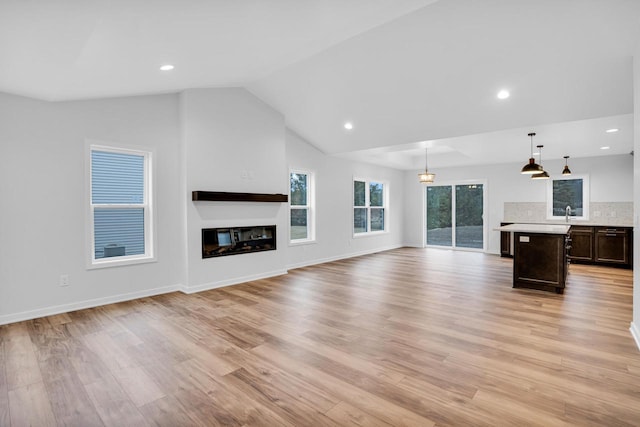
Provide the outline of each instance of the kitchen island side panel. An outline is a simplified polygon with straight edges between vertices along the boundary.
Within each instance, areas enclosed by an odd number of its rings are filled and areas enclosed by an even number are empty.
[[[528,288],[563,293],[566,282],[567,265],[566,244],[566,235],[560,234],[546,234],[514,232],[514,265],[513,288]]]

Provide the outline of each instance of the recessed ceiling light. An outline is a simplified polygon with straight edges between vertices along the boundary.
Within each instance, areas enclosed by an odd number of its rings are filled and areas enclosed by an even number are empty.
[[[353,124],[351,122],[347,122],[344,124],[344,128],[347,130],[352,130],[353,128]]]
[[[610,128],[612,129],[608,129],[604,132],[608,133],[612,133],[617,132],[620,130],[616,128]]]
[[[608,150],[611,148],[608,146],[603,146],[599,148],[602,150]]]
[[[509,91],[502,89],[504,90],[500,90],[497,94],[497,98],[503,100],[501,99],[505,99],[509,98],[510,94]]]
[[[166,65],[162,65],[160,68],[161,71],[169,71],[174,69],[174,66],[170,64],[164,64]]]

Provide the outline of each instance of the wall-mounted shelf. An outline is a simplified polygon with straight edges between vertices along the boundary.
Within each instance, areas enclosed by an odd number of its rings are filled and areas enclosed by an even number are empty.
[[[246,202],[288,202],[288,195],[284,194],[274,194],[252,193],[221,192],[204,191],[192,191],[192,201],[226,201],[235,202],[239,201]]]

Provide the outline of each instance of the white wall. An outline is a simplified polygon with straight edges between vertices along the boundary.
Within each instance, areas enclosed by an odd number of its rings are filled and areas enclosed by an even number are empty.
[[[398,170],[354,162],[336,157],[325,155],[292,131],[287,131],[286,140],[288,169],[301,169],[313,171],[316,182],[316,243],[289,246],[287,253],[287,266],[291,268],[402,246],[404,193],[403,184],[403,172]],[[353,192],[353,177],[384,180],[388,183],[389,197],[389,233],[359,237],[353,237],[352,226]]]
[[[403,175],[401,171],[356,163],[323,155],[294,134],[285,135],[284,117],[242,88],[188,90],[179,95],[145,96],[56,103],[44,102],[0,93],[0,324],[61,312],[180,289],[189,292],[285,273],[288,266],[299,266],[402,246]],[[145,147],[154,151],[157,227],[157,262],[90,270],[86,269],[85,216],[88,200],[85,188],[87,173],[86,145],[88,140],[109,144]],[[192,190],[270,193],[288,193],[288,167],[313,169],[317,174],[317,244],[290,247],[288,243],[288,211],[286,203],[192,202]],[[237,256],[201,259],[201,228],[245,225],[277,224],[278,250]],[[353,239],[351,231],[352,176],[387,180],[390,188],[390,233]],[[69,274],[70,287],[59,287],[59,276]]]
[[[436,183],[452,183],[468,180],[485,180],[487,184],[488,211],[484,220],[488,224],[487,241],[487,252],[499,254],[500,238],[499,232],[493,230],[503,219],[504,202],[546,202],[546,181],[536,181],[519,173],[522,164],[508,164],[486,165],[436,169],[431,170],[436,174]],[[628,155],[585,158],[572,158],[570,164],[573,174],[588,174],[590,178],[590,192],[591,202],[629,202],[633,200],[633,157]],[[424,208],[424,186],[418,183],[417,176],[418,171],[405,172],[404,180],[406,189],[404,218],[405,224],[404,241],[407,245],[419,247],[423,246]],[[545,169],[560,174],[564,165],[564,160],[545,161]]]
[[[288,193],[288,183],[285,156],[285,136],[284,117],[276,111],[242,88],[226,88],[222,89],[195,89],[184,91],[181,95],[181,117],[186,185],[184,201],[187,205],[186,215],[187,251],[187,277],[186,291],[191,292],[278,274],[286,273],[287,215],[287,203],[219,202],[191,202],[191,192],[195,190],[237,192],[270,193]],[[201,228],[207,228],[273,224],[277,225],[277,244],[278,250],[232,256],[203,259],[201,249]]]
[[[176,95],[147,96],[89,101],[50,103],[0,93],[0,324],[53,312],[156,293],[180,286],[184,271],[179,243],[181,232],[181,206],[180,168],[176,161],[180,154],[178,116],[178,99]],[[155,150],[156,186],[160,190],[156,197],[158,241],[157,262],[145,264],[90,270],[86,269],[86,253],[92,249],[85,246],[85,208],[88,201],[84,186],[87,178],[85,144],[86,138],[106,143],[142,146]],[[69,274],[70,287],[59,287],[60,274]]]
[[[634,253],[633,253],[636,270],[640,265],[640,233],[638,229],[639,223],[640,201],[640,160],[638,156],[640,153],[640,40],[634,56],[634,67],[633,71],[634,77],[634,163],[633,171],[634,195]],[[633,296],[633,319],[630,329],[636,341],[637,346],[640,350],[640,275],[634,273]]]

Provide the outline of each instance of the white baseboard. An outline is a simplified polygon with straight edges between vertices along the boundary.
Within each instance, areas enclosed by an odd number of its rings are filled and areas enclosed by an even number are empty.
[[[173,285],[169,286],[156,288],[135,292],[88,300],[33,310],[5,315],[0,316],[0,325],[19,322],[27,320],[79,310],[141,298],[168,293],[178,291],[182,289],[182,285]]]
[[[298,263],[287,265],[287,269],[293,269],[330,262],[361,256],[399,248],[404,247],[404,245],[391,245],[391,246],[353,253],[346,254],[325,258],[305,261]]]
[[[640,350],[640,330],[638,326],[633,322],[631,322],[630,329],[631,334],[633,337],[639,350]]]
[[[287,274],[287,269],[279,270],[235,278],[193,286],[184,286],[179,289],[186,294],[191,294],[203,291],[224,287],[238,284],[282,275]]]

